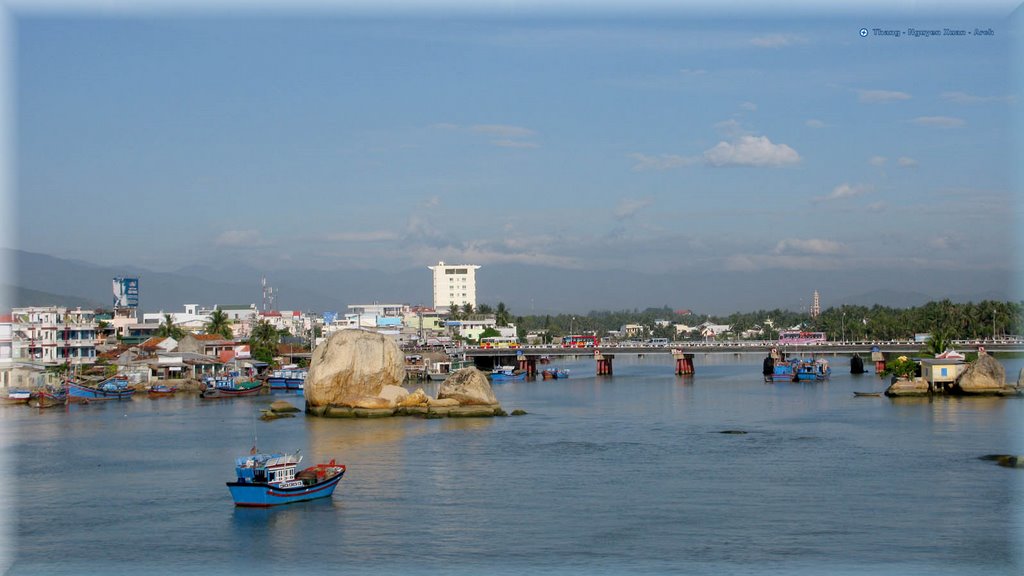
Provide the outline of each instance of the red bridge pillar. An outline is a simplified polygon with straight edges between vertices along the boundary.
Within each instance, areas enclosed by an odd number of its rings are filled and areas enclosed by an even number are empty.
[[[675,361],[675,375],[690,375],[694,374],[693,354],[685,353],[677,349],[673,349],[672,354]]]
[[[535,356],[519,355],[517,359],[518,361],[518,367],[519,371],[525,371],[528,376],[536,376],[536,365],[537,361]]]
[[[594,355],[596,361],[597,369],[597,375],[613,375],[613,355],[606,355],[596,349]]]

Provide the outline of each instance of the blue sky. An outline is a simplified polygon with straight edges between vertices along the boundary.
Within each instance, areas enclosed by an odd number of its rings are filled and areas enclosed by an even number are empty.
[[[218,10],[181,13],[71,10],[58,1],[51,10],[16,12],[12,19],[15,177],[9,202],[19,226],[7,243],[22,249],[105,264],[133,264],[163,270],[236,258],[269,270],[291,267],[408,269],[440,261],[483,264],[532,263],[575,269],[691,270],[842,269],[1014,269],[1017,220],[1014,123],[1021,107],[1009,3],[991,2],[976,10],[951,2],[897,4],[901,9],[810,11],[798,3],[771,15],[745,12],[751,3],[735,2],[730,9],[586,11],[569,2],[562,11],[510,7],[500,12],[463,9],[458,1],[424,11],[329,10],[330,3],[293,11]],[[994,36],[907,37],[909,29],[993,29]],[[874,35],[873,28],[901,30],[901,37]]]

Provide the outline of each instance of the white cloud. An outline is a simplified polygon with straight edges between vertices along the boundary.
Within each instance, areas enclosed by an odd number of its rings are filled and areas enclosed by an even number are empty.
[[[874,202],[866,206],[866,211],[873,213],[882,213],[887,209],[888,205],[884,202]]]
[[[635,199],[631,199],[627,198],[620,201],[619,204],[614,211],[614,216],[618,219],[625,219],[633,217],[638,211],[652,204],[653,200],[649,198]]]
[[[676,155],[665,154],[654,156],[637,153],[632,153],[627,156],[637,161],[633,167],[633,171],[666,170],[691,165],[696,161],[695,159]]]
[[[897,165],[901,167],[908,168],[912,168],[917,167],[918,163],[915,159],[906,156],[902,156],[897,159]]]
[[[395,232],[383,230],[377,231],[355,232],[344,232],[327,234],[326,239],[330,241],[351,242],[371,242],[397,240],[400,237]]]
[[[704,159],[706,163],[715,166],[728,166],[732,165],[761,167],[790,165],[798,163],[801,159],[798,153],[788,145],[772,143],[766,136],[752,136],[746,135],[730,142],[720,142],[712,148],[704,152]]]
[[[882,156],[876,156],[869,158],[869,163],[874,166],[884,166],[887,162],[887,158]]]
[[[214,241],[215,245],[224,247],[251,246],[261,245],[265,244],[261,239],[261,233],[257,230],[229,230],[221,233]]]
[[[748,101],[740,104],[740,108],[747,111],[756,111],[758,106],[754,103]]]
[[[480,133],[493,134],[507,138],[514,138],[529,137],[535,135],[534,131],[530,129],[522,127],[509,125],[488,124],[481,124],[479,125],[474,125],[469,128],[471,131]]]
[[[880,103],[907,100],[911,99],[911,95],[905,92],[898,91],[876,90],[858,90],[858,98],[861,103]]]
[[[963,119],[954,117],[940,116],[923,116],[912,119],[912,122],[920,126],[944,128],[953,128],[962,126],[966,123]]]
[[[537,143],[528,141],[521,141],[505,139],[495,140],[491,141],[492,144],[499,147],[512,148],[538,148],[539,146]]]
[[[723,136],[732,138],[738,136],[750,133],[744,129],[739,121],[735,119],[729,119],[716,123],[714,126]]]
[[[814,201],[828,201],[844,199],[862,195],[873,190],[871,186],[863,184],[852,185],[848,183],[842,183],[834,188],[831,193],[825,196],[814,198]]]
[[[788,34],[769,34],[752,38],[749,42],[753,45],[764,48],[778,48],[797,44],[801,44],[807,42],[804,38],[796,35]]]
[[[421,206],[426,209],[438,208],[441,204],[441,200],[439,196],[435,195],[424,200]]]
[[[996,102],[1012,103],[1016,101],[1016,96],[1012,95],[1004,96],[981,96],[973,95],[963,92],[945,92],[940,96],[943,100],[958,104],[980,104]]]
[[[843,251],[843,246],[839,243],[831,240],[821,239],[783,239],[778,242],[774,250],[775,254],[793,253],[819,255],[832,255],[837,254]]]
[[[819,129],[824,128],[829,126],[826,123],[820,120],[816,119],[810,119],[805,122],[806,126],[810,128]]]

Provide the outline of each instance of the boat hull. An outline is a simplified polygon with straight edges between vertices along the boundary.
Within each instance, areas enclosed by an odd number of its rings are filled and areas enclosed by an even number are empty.
[[[209,388],[200,392],[200,397],[205,398],[228,398],[259,395],[262,391],[262,387],[258,386],[250,388],[240,388],[236,389],[222,388]]]
[[[127,388],[116,390],[106,390],[99,388],[95,388],[72,382],[68,382],[68,395],[76,398],[99,399],[130,399],[135,392],[133,388]]]
[[[269,507],[330,497],[345,473],[341,472],[337,475],[320,483],[308,486],[301,486],[293,488],[277,488],[265,483],[256,484],[252,483],[226,482],[226,484],[237,507]]]

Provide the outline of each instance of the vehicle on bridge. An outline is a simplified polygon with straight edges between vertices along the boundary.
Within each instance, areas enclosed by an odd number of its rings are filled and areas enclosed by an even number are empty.
[[[791,330],[789,331],[780,331],[778,345],[803,345],[824,343],[828,341],[825,332],[811,332]]]
[[[484,337],[480,339],[480,348],[484,349],[503,348],[519,348],[518,337],[508,337],[498,336],[496,337]]]
[[[599,346],[600,340],[596,335],[567,335],[562,338],[562,348],[590,348]]]

